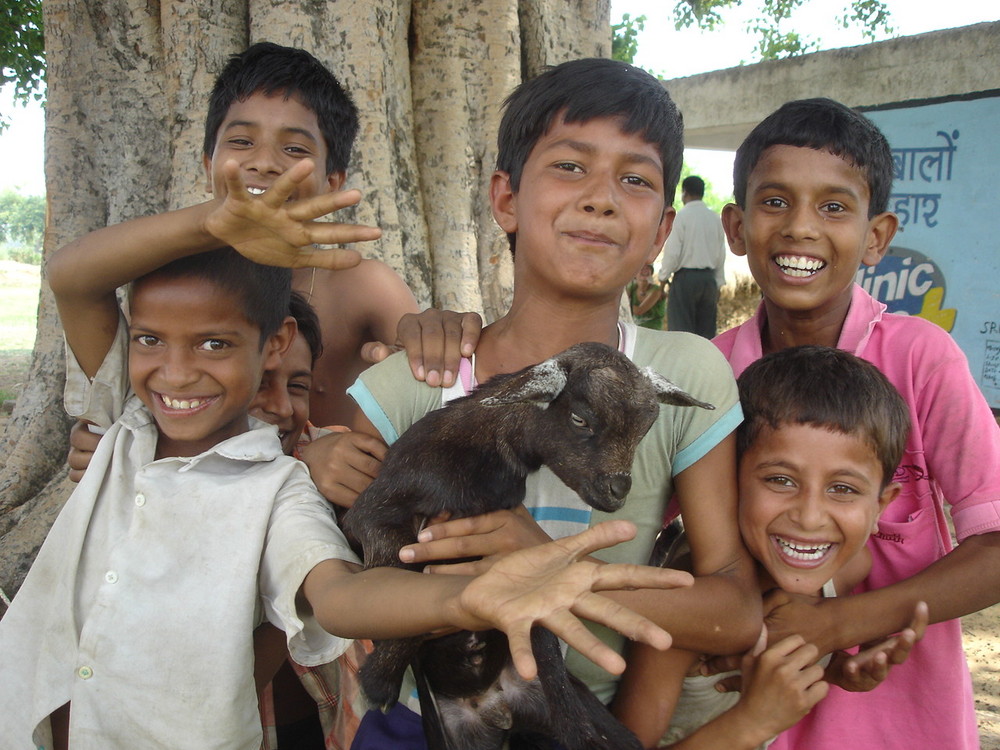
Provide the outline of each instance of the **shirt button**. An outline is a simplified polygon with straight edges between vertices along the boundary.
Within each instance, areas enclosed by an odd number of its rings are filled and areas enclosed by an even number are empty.
[[[118,581],[118,574],[114,571],[108,571],[105,576],[106,582],[113,584]]]
[[[141,507],[145,504],[146,500],[145,496],[141,493],[138,493],[135,497],[135,502],[136,506]]]
[[[81,666],[77,671],[77,675],[82,679],[86,680],[90,679],[93,675],[93,671],[91,667],[87,666]]]

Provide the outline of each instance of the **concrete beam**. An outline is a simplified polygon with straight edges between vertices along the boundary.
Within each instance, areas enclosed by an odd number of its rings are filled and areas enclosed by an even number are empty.
[[[756,124],[785,101],[821,96],[830,97],[852,107],[872,107],[911,101],[956,97],[1000,88],[1000,20],[852,47],[818,52],[784,60],[770,61],[665,81],[665,85],[685,116],[685,145],[694,148],[735,150]]]

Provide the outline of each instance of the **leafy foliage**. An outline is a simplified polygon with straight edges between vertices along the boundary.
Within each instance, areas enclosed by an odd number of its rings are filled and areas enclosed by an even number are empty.
[[[611,55],[612,59],[632,64],[638,48],[637,36],[639,32],[643,31],[646,16],[642,15],[632,19],[629,13],[623,13],[621,23],[612,25],[612,50]]]
[[[746,30],[758,39],[758,52],[762,60],[790,57],[819,49],[819,40],[806,37],[782,27],[794,12],[810,0],[762,0],[760,14],[746,24]],[[679,0],[674,8],[675,26],[678,30],[693,27],[704,30],[713,30],[723,22],[726,10],[743,5],[743,0]],[[892,34],[894,30],[889,23],[889,9],[882,0],[850,0],[849,4],[835,20],[843,27],[859,26],[865,39],[874,40],[879,33]]]
[[[31,98],[42,101],[45,70],[44,41],[41,0],[0,0],[0,69],[0,84],[14,83],[14,97],[16,101],[26,102]],[[0,132],[8,125],[6,119],[0,119]]]
[[[40,264],[42,259],[42,248],[45,223],[46,202],[42,196],[25,196],[12,190],[5,190],[0,195],[0,243],[4,244],[7,256],[12,260],[24,263]]]

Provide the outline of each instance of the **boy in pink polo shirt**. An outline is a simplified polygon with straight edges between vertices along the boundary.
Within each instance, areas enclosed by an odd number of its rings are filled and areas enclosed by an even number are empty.
[[[842,348],[877,365],[902,395],[910,411],[912,428],[897,476],[903,490],[883,514],[869,544],[873,559],[871,573],[850,597],[814,601],[774,591],[765,603],[770,644],[796,632],[826,653],[878,639],[907,627],[918,601],[927,601],[931,624],[904,664],[895,667],[877,691],[853,694],[835,687],[800,723],[780,736],[772,748],[790,750],[854,747],[963,750],[979,747],[971,684],[961,640],[959,617],[997,603],[1000,593],[1000,429],[969,370],[965,356],[945,331],[923,319],[893,314],[853,282],[860,265],[875,266],[885,254],[898,226],[897,216],[886,211],[894,172],[890,147],[877,127],[863,116],[829,99],[789,102],[758,125],[737,152],[734,170],[736,204],[727,205],[722,217],[733,253],[746,256],[764,298],[754,318],[714,339],[737,374],[765,354],[795,345],[813,344]],[[442,319],[431,314],[399,331],[415,374],[453,372],[459,349],[466,355],[476,347],[476,328],[453,314]],[[953,550],[944,504],[948,503],[959,543]]]
[[[754,318],[714,339],[738,374],[763,354],[803,343],[838,347],[876,364],[900,392],[909,407],[912,429],[895,480],[903,485],[899,495],[886,509],[870,542],[872,571],[851,597],[808,601],[777,591],[765,604],[770,643],[796,632],[826,653],[876,639],[906,627],[919,600],[928,602],[931,625],[905,664],[895,667],[881,687],[870,693],[851,693],[835,688],[800,723],[780,736],[773,748],[947,748],[955,750],[979,747],[974,706],[958,618],[1000,601],[1000,429],[970,373],[965,356],[946,332],[923,319],[893,314],[853,282],[858,267],[876,265],[885,254],[899,222],[886,208],[894,171],[889,145],[877,127],[855,111],[824,98],[787,103],[757,126],[737,151],[734,169],[735,203],[724,208],[723,219],[732,252],[746,257],[764,298]],[[947,501],[959,543],[954,550],[944,512]]]

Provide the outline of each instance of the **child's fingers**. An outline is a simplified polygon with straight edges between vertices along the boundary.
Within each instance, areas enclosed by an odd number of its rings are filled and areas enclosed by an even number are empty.
[[[598,638],[572,613],[562,610],[543,620],[542,624],[588,659],[612,674],[621,674],[625,668],[625,660],[616,652]],[[595,621],[618,629],[615,624],[596,617]]]
[[[661,650],[671,647],[672,639],[667,632],[645,617],[609,598],[596,594],[588,594],[579,598],[572,608],[572,615],[604,625],[622,634],[631,640],[644,643]]]
[[[357,266],[362,258],[359,252],[350,249],[336,248],[323,249],[303,250],[295,259],[293,267],[313,267],[331,270],[341,270]],[[323,243],[327,245],[336,243]]]
[[[361,191],[355,189],[345,190],[321,194],[289,203],[286,207],[289,217],[297,221],[309,221],[359,203],[362,197]]]
[[[595,580],[592,590],[597,591],[616,589],[657,588],[662,589],[685,587],[693,585],[694,579],[693,575],[686,571],[632,564],[617,563],[598,566],[595,575]]]
[[[578,534],[556,540],[555,544],[562,548],[573,560],[577,560],[596,551],[634,538],[636,531],[635,525],[622,519],[602,522]]]
[[[400,350],[402,348],[395,345],[389,345],[379,341],[370,341],[363,344],[360,350],[360,356],[362,360],[368,364],[376,364],[382,361],[392,354]]]
[[[914,617],[910,624],[910,629],[914,631],[915,641],[922,640],[929,622],[929,609],[926,602],[921,601],[916,604]]]
[[[259,198],[271,208],[276,209],[280,208],[290,199],[297,188],[316,168],[314,162],[309,158],[296,163],[290,168],[279,176],[266,190]]]
[[[221,171],[227,190],[227,196],[231,199],[241,202],[250,200],[251,196],[248,192],[240,174],[240,168],[237,160],[229,159],[223,163]]]
[[[472,312],[462,314],[462,320],[461,355],[465,357],[470,357],[474,351],[478,343],[481,334],[483,322],[482,318],[479,314]]]
[[[737,674],[722,679],[716,682],[714,687],[717,692],[727,693],[730,692],[739,692],[742,690],[743,682],[743,675]]]
[[[521,627],[521,628],[505,630],[508,640],[508,645],[515,668],[520,676],[527,681],[533,680],[537,675],[537,666],[535,661],[530,638],[530,627]]]
[[[372,226],[326,222],[311,222],[305,225],[308,242],[306,244],[329,246],[373,241],[381,238],[381,230]]]

